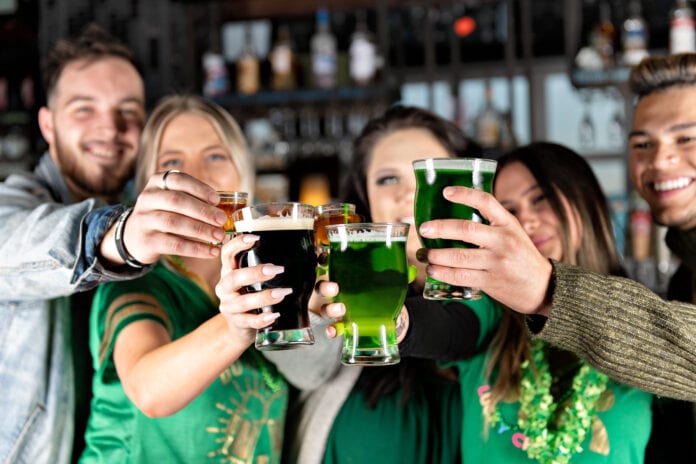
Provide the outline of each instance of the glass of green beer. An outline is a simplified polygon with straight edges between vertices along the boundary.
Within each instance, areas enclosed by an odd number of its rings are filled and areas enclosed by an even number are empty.
[[[357,223],[326,226],[330,246],[329,257],[329,279],[339,284],[339,293],[335,300],[344,303],[346,310],[343,320],[345,330],[341,362],[348,365],[385,365],[398,363],[400,359],[396,337],[396,319],[404,303],[408,286],[408,268],[406,254],[406,242],[409,225],[402,223]]]
[[[492,185],[497,163],[493,160],[473,158],[430,158],[413,161],[417,185],[415,201],[415,219],[416,227],[427,221],[438,219],[465,219],[478,222],[484,222],[478,211],[468,206],[448,201],[442,195],[443,189],[448,186],[464,186],[492,193]],[[437,300],[475,300],[481,297],[479,289],[452,285],[427,277],[423,294],[426,299]],[[436,249],[464,247],[472,246],[462,241],[424,238],[418,234],[423,247]]]

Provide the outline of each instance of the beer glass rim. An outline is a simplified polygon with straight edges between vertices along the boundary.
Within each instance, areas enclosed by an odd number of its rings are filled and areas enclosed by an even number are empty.
[[[275,220],[286,219],[290,220],[293,219],[311,220],[311,225],[313,229],[315,214],[315,207],[309,204],[298,202],[267,202],[246,206],[235,211],[232,216],[235,223],[239,221],[259,220],[263,220],[262,216],[258,217],[254,217],[254,212],[268,210],[266,211],[281,210],[287,208],[292,211],[300,211],[300,216],[296,218],[281,216],[270,216],[266,219],[271,219]]]
[[[347,202],[336,202],[334,203],[329,203],[316,206],[315,208],[317,215],[321,215],[325,212],[339,211],[343,212],[347,206],[349,212],[355,212],[356,206],[355,204]]]
[[[453,157],[451,158],[426,158],[415,160],[412,163],[414,169],[426,169],[430,168],[441,169],[459,169],[470,170],[474,169],[485,172],[495,172],[497,165],[497,161],[491,159],[467,157],[468,158]]]
[[[325,226],[327,233],[327,238],[330,233],[336,233],[341,229],[345,229],[348,231],[364,229],[391,230],[399,232],[406,235],[410,226],[410,224],[402,222],[363,222],[359,223],[335,224]]]
[[[224,197],[231,197],[248,198],[248,193],[243,191],[228,191],[218,190],[217,192],[221,199]]]

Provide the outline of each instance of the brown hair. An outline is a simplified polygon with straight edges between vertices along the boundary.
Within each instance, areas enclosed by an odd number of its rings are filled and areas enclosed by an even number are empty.
[[[537,142],[518,148],[501,157],[498,161],[498,172],[512,162],[520,162],[530,171],[558,219],[562,229],[563,262],[570,263],[601,274],[622,274],[619,255],[616,249],[612,225],[607,200],[590,166],[584,158],[568,148],[553,143]],[[529,355],[529,345],[523,316],[506,309],[503,314],[499,327],[489,347],[490,358],[486,373],[490,379],[493,371],[497,369],[497,376],[491,392],[492,405],[518,391],[521,379],[521,364]],[[570,249],[570,223],[568,214],[574,214],[582,229],[581,241],[577,253]],[[564,198],[572,211],[567,210],[563,204]]]
[[[142,133],[136,167],[135,187],[137,194],[143,190],[148,180],[155,172],[157,168],[157,156],[163,132],[168,123],[177,116],[184,113],[196,113],[206,118],[218,133],[225,146],[229,148],[232,160],[239,174],[241,190],[249,193],[251,203],[255,180],[254,166],[243,134],[237,123],[229,113],[219,106],[199,96],[193,95],[173,95],[162,98],[150,115]]]
[[[632,69],[629,80],[629,86],[633,93],[639,98],[646,96],[658,91],[663,91],[673,87],[696,85],[696,54],[692,53],[683,53],[667,56],[653,56],[643,59],[637,66]]]
[[[68,64],[82,59],[90,63],[102,59],[110,57],[122,58],[132,64],[136,70],[140,73],[139,67],[131,50],[123,43],[112,36],[105,30],[92,22],[79,35],[70,38],[60,39],[49,52],[44,63],[43,70],[44,83],[46,92],[46,97],[49,102],[57,83],[64,69]]]

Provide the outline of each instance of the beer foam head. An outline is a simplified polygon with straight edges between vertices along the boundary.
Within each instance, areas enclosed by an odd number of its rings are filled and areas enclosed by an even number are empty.
[[[314,222],[313,218],[272,217],[269,215],[254,219],[245,219],[235,221],[235,231],[240,232],[279,231],[282,230],[313,230]]]

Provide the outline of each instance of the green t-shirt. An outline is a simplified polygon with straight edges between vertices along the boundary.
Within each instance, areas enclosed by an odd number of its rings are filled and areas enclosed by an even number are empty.
[[[370,409],[361,391],[354,389],[347,398],[333,424],[326,446],[323,464],[373,463],[388,464],[448,464],[459,463],[459,439],[461,423],[461,407],[457,383],[432,375],[420,382],[404,407],[401,403],[402,391],[382,397],[374,409]]]
[[[609,381],[607,389],[599,401],[592,428],[582,445],[583,451],[573,456],[570,461],[574,464],[636,464],[643,463],[645,450],[651,429],[651,394]],[[483,352],[468,360],[456,363],[459,370],[463,413],[462,444],[462,461],[468,464],[488,464],[533,463],[519,446],[522,442],[516,431],[509,428],[506,424],[516,424],[520,403],[498,403],[505,424],[484,430],[483,409],[480,401],[479,388],[491,384],[484,376],[487,363],[487,353]],[[501,309],[496,303],[487,298],[471,304],[481,322],[481,334],[491,334],[497,326]]]
[[[283,430],[288,396],[287,384],[273,366],[251,348],[229,367],[199,396],[179,412],[165,418],[148,418],[128,399],[117,376],[111,353],[120,330],[132,322],[147,319],[162,323],[174,341],[192,331],[219,312],[206,294],[192,281],[158,263],[150,273],[136,280],[100,285],[94,299],[90,323],[90,348],[94,361],[96,373],[93,384],[94,394],[86,437],[87,447],[81,458],[81,463],[254,463],[258,462],[279,463],[281,454]],[[123,294],[141,294],[140,303],[150,306],[150,310],[140,310],[117,301]]]

